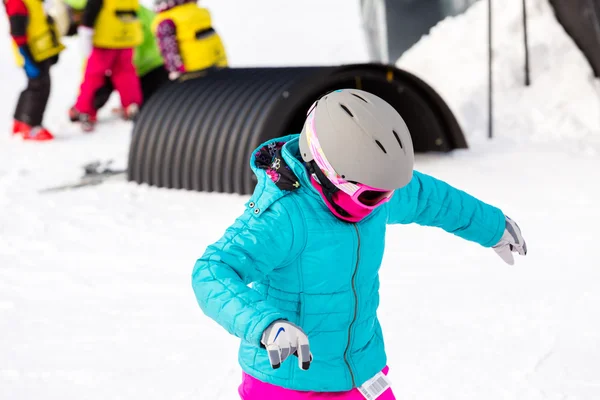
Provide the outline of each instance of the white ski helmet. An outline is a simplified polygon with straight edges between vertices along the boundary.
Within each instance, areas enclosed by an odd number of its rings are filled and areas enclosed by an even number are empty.
[[[376,95],[357,89],[341,89],[327,94],[314,103],[310,109],[299,140],[299,148],[303,160],[309,164],[314,161],[329,181],[339,189],[351,195],[357,184],[390,191],[404,187],[411,181],[413,175],[414,155],[412,139],[405,121],[391,105]]]

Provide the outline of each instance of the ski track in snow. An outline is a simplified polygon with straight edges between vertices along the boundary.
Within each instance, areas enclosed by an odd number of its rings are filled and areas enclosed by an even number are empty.
[[[444,155],[420,155],[417,167],[501,208],[521,225],[531,253],[508,267],[493,252],[436,229],[412,225],[390,227],[381,277],[380,317],[384,329],[394,390],[399,399],[590,400],[600,399],[600,257],[596,249],[600,219],[599,102],[587,63],[553,18],[545,1],[529,0],[533,86],[522,88],[519,1],[496,8],[496,140],[486,141],[485,2],[479,2],[463,16],[445,20],[398,62],[401,67],[415,72],[442,93],[466,131],[471,149]],[[126,164],[131,125],[109,116],[115,97],[102,113],[98,132],[86,136],[68,122],[65,113],[75,97],[80,69],[76,41],[68,40],[69,47],[52,73],[55,81],[46,120],[59,139],[47,144],[18,143],[0,134],[0,399],[236,399],[241,372],[237,364],[237,340],[203,315],[197,305],[189,282],[193,263],[242,211],[247,197],[160,189],[119,181],[85,189],[40,195],[37,190],[78,179],[83,164],[95,159],[115,158],[117,168]],[[264,0],[247,5],[217,0],[207,1],[223,34],[234,65],[289,65],[365,61],[366,50],[357,44],[358,10],[347,6],[348,18],[340,18],[341,0],[326,2],[312,0],[283,10],[276,0]],[[9,127],[16,97],[24,82],[21,72],[13,66],[7,36],[0,37],[2,88],[0,126]],[[260,21],[252,27],[263,40],[249,43],[250,34],[240,31],[240,16],[260,12]],[[298,17],[298,25],[280,15],[285,12]],[[5,15],[0,15],[0,29],[7,30]],[[283,33],[274,36],[270,23]]]

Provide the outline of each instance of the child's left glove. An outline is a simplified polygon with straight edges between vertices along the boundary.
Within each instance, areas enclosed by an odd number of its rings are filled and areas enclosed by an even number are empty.
[[[504,261],[510,265],[514,265],[514,258],[511,252],[516,252],[523,256],[527,254],[527,246],[520,229],[518,225],[512,220],[509,217],[505,216],[505,229],[503,235],[498,243],[493,248]]]

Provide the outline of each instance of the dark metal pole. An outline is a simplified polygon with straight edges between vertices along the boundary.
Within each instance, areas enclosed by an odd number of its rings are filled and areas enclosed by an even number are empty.
[[[492,50],[492,0],[488,0],[488,134],[489,138],[493,138],[493,78],[492,57],[493,59]]]
[[[530,75],[529,56],[528,35],[527,12],[526,0],[522,0],[523,14],[523,23],[524,43],[525,65],[525,85],[528,86],[530,85]]]

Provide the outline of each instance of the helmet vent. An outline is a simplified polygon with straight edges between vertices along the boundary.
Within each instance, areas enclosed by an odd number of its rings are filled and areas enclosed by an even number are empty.
[[[393,133],[401,148],[403,148],[403,145],[396,131],[392,130]]]
[[[367,100],[366,100],[360,96],[354,93],[350,93],[354,96],[358,98],[366,103],[368,103]]]
[[[344,105],[342,104],[340,104],[341,108],[348,114],[352,117],[354,117],[350,110]]]
[[[387,153],[387,152],[382,144],[377,140],[375,140],[376,143],[381,149],[386,155]]]

